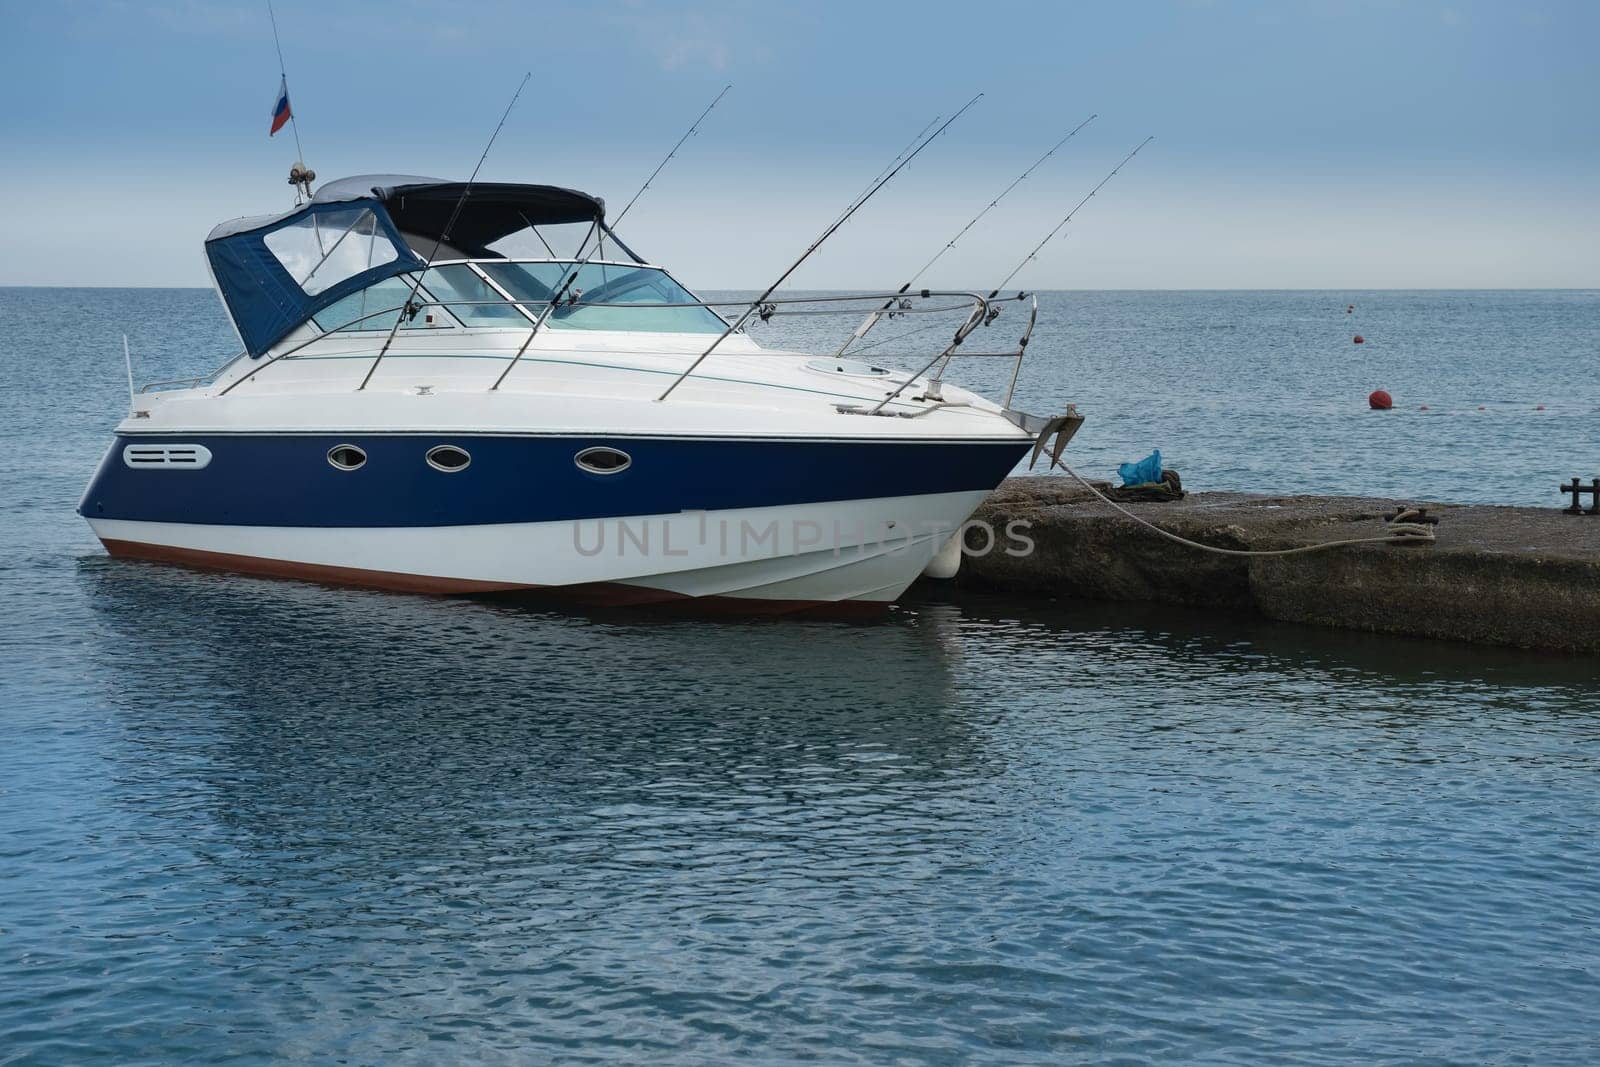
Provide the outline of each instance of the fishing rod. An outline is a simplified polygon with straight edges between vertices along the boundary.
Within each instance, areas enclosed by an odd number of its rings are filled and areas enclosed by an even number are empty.
[[[892,160],[865,186],[858,197],[865,195],[868,190],[906,157],[909,152],[941,121],[942,115],[936,115],[902,148],[899,154]]]
[[[860,199],[868,195],[868,191],[878,182],[883,179],[885,175],[903,161],[912,150],[940,121],[943,116],[937,115],[925,125],[901,150],[857,195],[856,199]],[[635,196],[635,201],[644,190],[643,186]],[[652,174],[651,179],[647,180],[645,188],[649,186],[649,182],[656,176]],[[614,230],[616,222],[614,221],[610,223],[610,228]],[[631,207],[633,202],[631,199],[628,206]],[[618,222],[622,216],[619,214]],[[716,100],[711,106],[715,106]],[[671,153],[669,153],[669,160],[671,157]],[[719,93],[718,101],[721,98]],[[676,145],[673,151],[676,152]],[[853,205],[856,200],[852,200]],[[709,113],[710,108],[706,109]],[[661,169],[658,166],[657,171]],[[725,88],[724,93],[728,90]],[[701,115],[703,120],[704,114]],[[664,167],[665,161],[662,162]],[[627,207],[624,211],[626,214]]]
[[[936,115],[925,125],[877,175],[867,183],[857,195],[857,199],[867,196],[870,190],[903,160],[942,119],[943,115]],[[836,220],[842,222],[842,217],[850,211],[857,200],[853,199]]]
[[[1098,116],[1092,114],[1063,137],[1016,178],[996,197],[960,229],[952,239],[948,242],[899,289],[900,294],[906,292],[991,210],[1083,128]],[[897,301],[889,300],[880,308],[871,312],[841,346],[835,354],[841,357],[850,346],[865,337],[885,313],[892,310]]]
[[[1120,162],[1098,183],[1088,193],[1017,265],[989,295],[991,299],[998,295],[1009,283],[1072,219],[1081,208],[1104,186],[1146,145],[1153,139],[1151,135],[1142,142]]]
[[[531,72],[526,72],[501,117],[460,195],[445,225],[438,235],[421,272],[417,273],[404,307],[410,308],[421,285],[423,277],[432,264],[457,220],[480,170],[505,123],[531,76]],[[373,363],[356,391],[364,391],[382,359],[393,342],[403,321],[407,321],[404,308],[396,321]]]
[[[676,388],[724,341],[746,323],[751,315],[829,238],[896,175],[984,95],[980,91],[954,114],[901,158],[869,188],[855,199],[841,216],[831,223],[793,263],[704,351],[657,398],[657,402],[665,401]]]
[[[910,376],[867,413],[877,414],[911,384],[938,365],[928,387],[931,396],[959,346],[979,323],[980,311],[976,311],[958,330],[951,344],[914,375]],[[1007,276],[985,299],[992,301],[1020,270],[1037,255],[1040,250],[1066,226],[1080,209],[1147,144],[1153,140],[1153,136],[1145,139],[1100,181]],[[1019,343],[1015,366],[1005,402],[1009,405],[1021,367],[1021,362],[1037,320],[1038,302],[1035,296],[1031,316]],[[982,323],[987,325],[999,314],[1000,308],[996,306],[989,309]],[[1019,291],[1014,299],[1020,300],[1025,295]]]
[[[615,227],[634,205],[689,138],[696,133],[700,125],[731,88],[731,83],[724,87],[661,161],[617,216],[603,232],[597,219],[578,246],[578,253],[582,255],[592,235],[596,238],[594,248],[585,255],[562,280],[536,319],[528,335],[511,360],[491,386],[489,391],[496,391],[520,360],[545,322],[579,277],[580,272],[603,248],[604,232],[614,232]],[[530,223],[530,227],[549,251],[551,247]]]
[[[877,175],[867,183],[836,220],[841,221],[843,216],[850,211],[857,199],[867,196],[870,190],[903,160],[942,119],[943,115],[936,115],[925,125]]]
[[[704,110],[663,159],[609,226],[614,229],[635,203],[651,185],[654,180],[675,156],[679,148],[692,136],[696,133],[700,125],[732,87],[730,83],[723,88],[716,97]]]

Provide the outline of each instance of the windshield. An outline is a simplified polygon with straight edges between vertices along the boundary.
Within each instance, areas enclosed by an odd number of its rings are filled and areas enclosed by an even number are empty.
[[[569,329],[690,333],[722,333],[727,324],[707,308],[661,306],[693,302],[697,299],[658,268],[590,262],[579,269],[577,280],[567,292],[567,298],[578,297],[574,303],[563,302],[546,320],[552,328]],[[479,262],[478,266],[516,298],[529,304],[528,310],[538,315],[575,264],[568,262]]]
[[[424,277],[424,284],[447,309],[466,326],[526,326],[529,322],[514,308],[466,265],[448,265],[428,270]]]
[[[399,310],[411,296],[413,282],[411,276],[395,276],[353,293],[317,312],[314,317],[315,324],[324,331],[391,331],[399,315]],[[409,329],[432,325],[424,316],[417,316],[402,323],[402,328]],[[432,298],[424,291],[418,291],[418,301],[427,301]]]
[[[415,297],[420,311],[403,322],[402,329],[448,326],[454,321],[470,327],[528,326],[530,321],[465,265],[448,265],[428,270]],[[401,308],[411,298],[414,275],[404,275],[382,281],[329,305],[314,316],[315,323],[324,331],[391,331]]]

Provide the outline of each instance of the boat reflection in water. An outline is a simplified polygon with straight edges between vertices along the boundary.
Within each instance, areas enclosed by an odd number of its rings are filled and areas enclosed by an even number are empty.
[[[85,561],[83,576],[96,610],[122,639],[102,645],[118,689],[107,696],[143,745],[178,744],[204,782],[219,822],[259,844],[336,836],[362,855],[427,846],[419,821],[446,835],[514,808],[541,825],[613,805],[650,805],[691,818],[706,805],[749,801],[744,789],[770,789],[775,803],[822,820],[837,802],[871,797],[882,766],[894,778],[981,774],[981,749],[956,712],[949,671],[962,645],[950,608],[898,612],[883,626],[816,620],[785,624],[684,620],[613,610],[596,615],[555,614],[517,601],[410,597],[152,567],[118,567]]]

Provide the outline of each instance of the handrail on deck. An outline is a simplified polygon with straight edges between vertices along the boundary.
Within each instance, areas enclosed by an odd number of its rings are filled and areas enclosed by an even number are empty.
[[[159,391],[164,387],[174,386],[190,387],[212,381],[216,378],[241,357],[247,354],[245,350],[232,356],[219,366],[207,374],[179,379],[159,380],[142,384],[136,391],[140,394]]]

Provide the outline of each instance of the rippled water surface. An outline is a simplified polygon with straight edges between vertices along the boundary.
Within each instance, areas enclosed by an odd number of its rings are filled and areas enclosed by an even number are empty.
[[[0,537],[0,1064],[303,1060],[363,1063],[570,1062],[1595,1062],[1600,1043],[1600,663],[1579,659],[1345,634],[1161,610],[919,592],[879,624],[708,621],[626,614],[567,615],[516,602],[426,599],[200,573],[104,558],[71,510],[125,398],[116,336],[126,327],[150,365],[223,340],[207,294],[120,292],[91,307],[66,293],[0,291],[11,328],[0,342]],[[1293,441],[1284,415],[1223,412],[1231,385],[1201,357],[1224,351],[1188,337],[1185,375],[1154,379],[1148,401],[1108,364],[1082,390],[1112,427],[1082,449],[1090,461],[1146,438],[1245,488]],[[1569,389],[1543,422],[1460,413],[1482,431],[1472,464],[1431,465],[1456,451],[1424,436],[1405,462],[1505,498],[1557,445],[1594,458],[1594,384],[1556,367],[1493,363],[1482,348],[1467,371],[1411,369],[1454,410],[1537,380]],[[1352,457],[1380,454],[1360,426],[1380,425],[1344,398],[1307,400],[1306,426],[1339,425],[1349,440],[1321,467],[1284,462],[1294,486],[1390,492]],[[1594,337],[1592,296],[1492,293],[1547,353]],[[1236,373],[1280,400],[1347,372],[1286,352],[1287,379]],[[1235,300],[1279,308],[1312,294],[1173,295],[1182,317]],[[1128,333],[1117,351],[1164,350],[1160,336]],[[1220,461],[1255,432],[1276,443]],[[1034,397],[1067,396],[1064,384],[1028,380]],[[1106,307],[1162,298],[1100,293]]]
[[[1561,501],[1556,486],[1572,478],[1600,476],[1600,291],[1351,292],[1101,292],[1040,294],[1040,320],[1017,387],[1016,402],[1026,410],[1046,413],[1075,401],[1088,420],[1073,442],[1069,460],[1085,474],[1111,479],[1119,463],[1159,450],[1192,489],[1380,495],[1477,503],[1543,505]],[[914,370],[949,339],[945,326],[912,336],[932,320],[914,317],[870,333],[860,354]],[[833,352],[853,323],[808,316],[755,328],[757,337]],[[957,360],[949,377],[995,398],[1004,394],[1010,361]],[[1013,350],[1023,314],[1012,305],[993,326],[968,340],[966,350]],[[1377,388],[1392,393],[1394,410],[1373,413],[1366,397]]]

